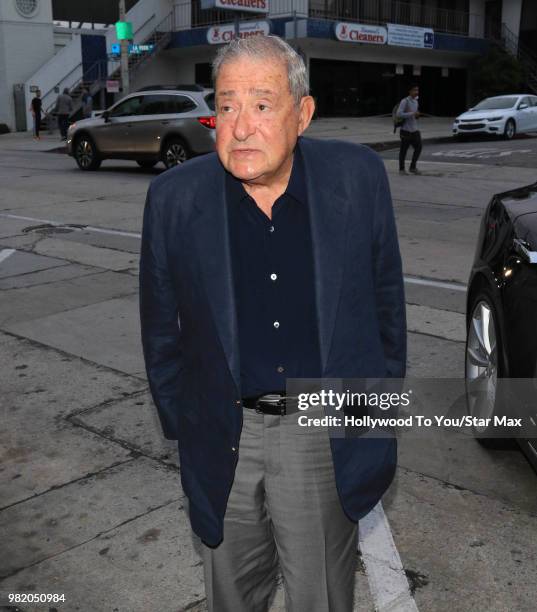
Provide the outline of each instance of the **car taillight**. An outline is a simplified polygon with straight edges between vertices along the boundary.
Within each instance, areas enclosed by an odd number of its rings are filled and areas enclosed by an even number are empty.
[[[206,116],[202,117],[198,117],[198,121],[203,125],[208,128],[213,129],[215,129],[216,125],[216,117],[214,116]]]

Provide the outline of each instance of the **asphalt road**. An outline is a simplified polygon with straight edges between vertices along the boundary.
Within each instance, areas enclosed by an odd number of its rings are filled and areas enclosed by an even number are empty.
[[[191,538],[179,483],[175,446],[162,439],[147,388],[139,340],[137,270],[143,205],[148,183],[160,170],[145,171],[128,162],[105,162],[98,173],[80,173],[72,160],[60,154],[0,150],[0,380],[4,404],[0,443],[0,542],[0,593],[63,593],[67,602],[38,607],[19,603],[20,609],[148,611],[205,610],[203,580],[196,542]],[[402,437],[397,477],[383,501],[383,511],[360,525],[361,558],[357,569],[356,610],[447,612],[534,612],[537,595],[537,477],[517,448],[488,452],[473,440],[440,429],[419,440]],[[537,139],[518,139],[512,142],[451,143],[425,147],[421,176],[399,176],[393,150],[384,154],[392,188],[406,281],[410,376],[427,378],[461,378],[464,367],[464,290],[471,264],[481,214],[493,193],[536,181]],[[487,157],[461,155],[477,149],[489,151]],[[282,610],[280,588],[272,610]]]

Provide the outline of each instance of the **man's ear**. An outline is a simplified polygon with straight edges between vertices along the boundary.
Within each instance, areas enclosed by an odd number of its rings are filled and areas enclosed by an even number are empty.
[[[298,131],[298,135],[300,135],[306,130],[310,123],[315,110],[315,102],[313,96],[303,96],[300,102],[299,117]]]

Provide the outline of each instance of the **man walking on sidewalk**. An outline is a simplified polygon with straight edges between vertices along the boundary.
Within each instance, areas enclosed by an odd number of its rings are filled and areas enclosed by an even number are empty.
[[[409,90],[409,95],[402,100],[396,115],[404,120],[400,130],[400,134],[401,142],[399,156],[399,173],[406,174],[405,166],[406,156],[409,148],[412,144],[413,149],[413,153],[409,171],[414,174],[421,174],[417,168],[417,163],[422,150],[421,134],[418,128],[418,120],[420,116],[418,109],[418,103],[419,87],[416,85],[412,85]]]

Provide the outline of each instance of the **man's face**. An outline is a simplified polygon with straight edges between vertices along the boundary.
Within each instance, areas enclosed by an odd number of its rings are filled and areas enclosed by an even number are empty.
[[[410,90],[410,96],[413,98],[417,98],[419,94],[419,88],[416,87]]]
[[[271,59],[260,61],[243,57],[223,64],[220,69],[216,84],[216,148],[220,159],[225,168],[240,180],[270,185],[271,181],[276,180],[288,169],[297,138],[308,126],[314,111],[314,101],[310,96],[303,97],[298,108],[290,92],[286,64],[282,61]]]

